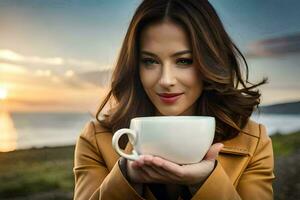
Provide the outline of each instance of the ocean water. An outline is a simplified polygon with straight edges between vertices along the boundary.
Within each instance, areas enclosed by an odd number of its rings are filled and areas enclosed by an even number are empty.
[[[252,115],[251,119],[255,121],[265,125],[268,133],[270,135],[277,133],[286,134],[298,131],[300,130],[300,115],[293,115],[273,114],[267,114],[255,115],[256,114]]]
[[[48,146],[58,146],[75,144],[77,138],[86,123],[93,118],[87,113],[2,113],[0,115],[0,151],[8,151],[16,149],[38,148]],[[279,132],[285,134],[300,130],[300,115],[281,115],[262,114],[258,115],[254,115],[250,118],[255,121],[264,124],[266,127],[269,135]]]
[[[11,136],[16,135],[13,137],[6,136],[6,141],[2,141],[8,143],[15,143],[15,149],[26,149],[34,147],[39,148],[47,146],[57,146],[70,145],[75,144],[77,138],[81,131],[84,127],[86,123],[92,119],[91,115],[87,113],[13,113],[9,114],[7,112],[5,116],[4,114],[4,118],[10,118],[6,121],[7,125],[11,120],[10,126],[4,126],[1,131],[1,124],[0,127],[0,134],[6,134],[2,131],[10,132]],[[5,120],[3,120],[3,113],[2,114],[2,119],[0,116],[0,122]],[[0,150],[1,152],[1,136],[0,138]]]

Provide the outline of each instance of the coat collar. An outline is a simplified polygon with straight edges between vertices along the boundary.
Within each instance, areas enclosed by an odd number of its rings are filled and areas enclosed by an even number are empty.
[[[245,142],[243,138],[245,136],[240,133],[239,135],[234,138],[230,140],[225,141],[223,142],[224,146],[220,152],[221,153],[229,154],[240,155],[250,155],[250,152],[248,147],[247,149],[247,144],[245,144]]]
[[[252,144],[257,140],[259,132],[258,128],[258,124],[254,122],[251,120],[249,120],[245,127],[242,130],[237,136],[229,140],[227,140],[223,142],[224,146],[220,152],[223,153],[233,154],[238,155],[252,155],[253,149],[255,145]]]

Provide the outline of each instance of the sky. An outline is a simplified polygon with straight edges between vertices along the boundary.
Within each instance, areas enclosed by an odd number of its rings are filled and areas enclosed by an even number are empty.
[[[107,86],[103,80],[99,80],[108,70],[112,70],[131,18],[141,0],[63,0],[0,0],[0,100],[2,93],[1,107],[13,111],[24,111],[28,112],[43,111],[63,112],[70,111],[82,112],[95,110],[101,100],[107,91]],[[231,38],[245,55],[249,65],[250,75],[250,81],[255,82],[260,80],[264,77],[268,77],[269,83],[261,88],[263,105],[300,100],[300,85],[298,78],[300,71],[300,26],[299,17],[300,1],[296,0],[258,0],[244,1],[228,0],[224,1],[216,0],[211,0]]]

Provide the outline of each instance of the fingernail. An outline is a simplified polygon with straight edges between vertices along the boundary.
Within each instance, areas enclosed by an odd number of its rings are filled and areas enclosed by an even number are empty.
[[[220,149],[224,147],[224,144],[222,143],[220,143],[219,146]]]

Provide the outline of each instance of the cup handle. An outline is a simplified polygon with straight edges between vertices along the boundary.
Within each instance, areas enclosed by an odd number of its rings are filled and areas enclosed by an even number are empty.
[[[118,144],[118,142],[120,138],[123,134],[127,134],[129,138],[129,142],[134,146],[136,143],[137,136],[135,131],[130,129],[124,128],[122,129],[120,129],[114,133],[112,140],[112,145],[118,154],[123,157],[130,160],[137,160],[139,157],[138,153],[133,149],[132,152],[132,154],[127,154],[122,151]]]

